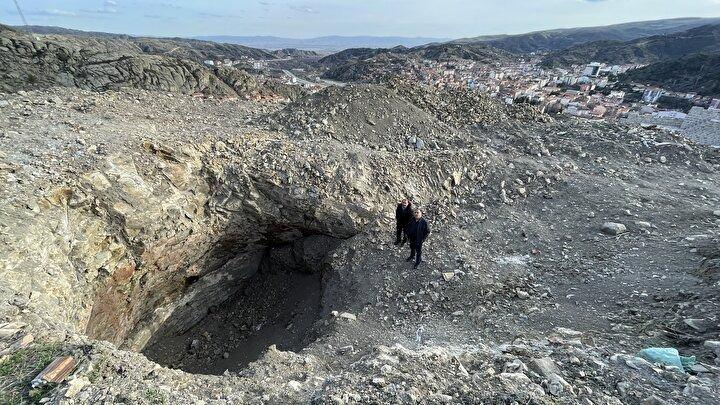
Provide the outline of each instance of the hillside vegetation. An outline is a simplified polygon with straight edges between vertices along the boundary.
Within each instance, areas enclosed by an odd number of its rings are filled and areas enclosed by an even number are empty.
[[[600,41],[574,46],[568,49],[552,52],[544,58],[543,65],[547,67],[558,67],[583,64],[595,61],[613,64],[650,63],[702,53],[711,54],[720,53],[720,24],[715,24],[695,28],[682,32],[666,35],[659,35],[625,42],[617,41]]]
[[[635,82],[655,85],[671,90],[681,92],[695,92],[701,95],[712,96],[720,96],[720,55],[706,55],[700,54],[673,60],[654,63],[639,69],[632,70],[621,76],[621,80],[627,82]]]

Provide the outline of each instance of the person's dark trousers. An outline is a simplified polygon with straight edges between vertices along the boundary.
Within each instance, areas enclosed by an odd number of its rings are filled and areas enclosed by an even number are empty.
[[[418,267],[420,264],[422,260],[422,243],[411,242],[410,246],[411,248],[410,261],[413,257],[415,258],[415,262],[414,267]]]
[[[401,223],[397,223],[396,230],[396,240],[395,244],[404,244],[407,240],[407,236],[404,231],[405,226]]]

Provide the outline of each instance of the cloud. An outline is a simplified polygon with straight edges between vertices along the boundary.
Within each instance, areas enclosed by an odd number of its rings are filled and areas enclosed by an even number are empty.
[[[84,13],[95,14],[102,14],[106,15],[117,14],[119,13],[118,4],[118,0],[104,0],[102,6],[96,9],[88,9],[80,10]]]
[[[37,10],[25,13],[29,15],[44,16],[77,16],[77,13],[75,12],[65,10],[55,9],[45,9],[43,10]]]
[[[100,9],[90,10],[81,10],[86,13],[97,14],[118,14],[119,10],[115,8],[98,8]]]
[[[208,12],[199,12],[198,15],[209,18],[228,18],[232,19],[239,18],[243,18],[243,16],[235,14],[223,14]]]
[[[316,13],[316,11],[310,7],[306,5],[290,5],[290,8],[295,11],[305,13]]]
[[[183,7],[179,5],[169,2],[159,2],[161,3],[157,3],[157,5],[163,8],[169,8],[178,10],[183,9]]]

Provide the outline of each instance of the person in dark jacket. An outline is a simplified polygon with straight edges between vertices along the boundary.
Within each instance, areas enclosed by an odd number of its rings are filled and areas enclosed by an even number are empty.
[[[409,262],[415,259],[415,263],[413,269],[417,269],[422,260],[422,245],[430,233],[430,228],[427,221],[422,216],[422,211],[418,209],[414,211],[414,218],[407,224],[405,231],[410,245],[411,251],[410,256],[405,260]]]
[[[405,198],[397,205],[395,216],[396,216],[396,238],[395,245],[403,245],[407,241],[407,237],[404,231],[407,225],[413,217],[413,209],[412,204],[409,199]]]

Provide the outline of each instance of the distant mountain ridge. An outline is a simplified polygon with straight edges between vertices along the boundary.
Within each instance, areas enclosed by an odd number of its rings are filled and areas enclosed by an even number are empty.
[[[194,39],[208,40],[216,42],[238,44],[261,49],[277,50],[291,48],[322,52],[336,52],[352,48],[390,48],[398,46],[412,47],[437,42],[448,42],[450,38],[411,37],[389,36],[328,36],[304,39],[298,39],[269,36],[241,36],[219,35],[217,36],[199,36]]]
[[[636,63],[640,64],[651,63],[699,54],[720,54],[720,24],[707,25],[676,33],[647,37],[624,42],[618,41],[598,41],[574,46],[567,49],[552,52],[544,57],[542,64],[547,67],[559,67],[583,64],[591,62],[603,62],[613,64],[623,64]]]
[[[624,23],[604,26],[546,30],[514,35],[492,35],[460,39],[453,41],[455,43],[484,43],[514,53],[527,53],[539,51],[554,51],[564,49],[581,44],[598,41],[628,41],[645,37],[668,34],[684,31],[701,26],[720,23],[720,17],[710,18],[689,17],[681,18]]]

